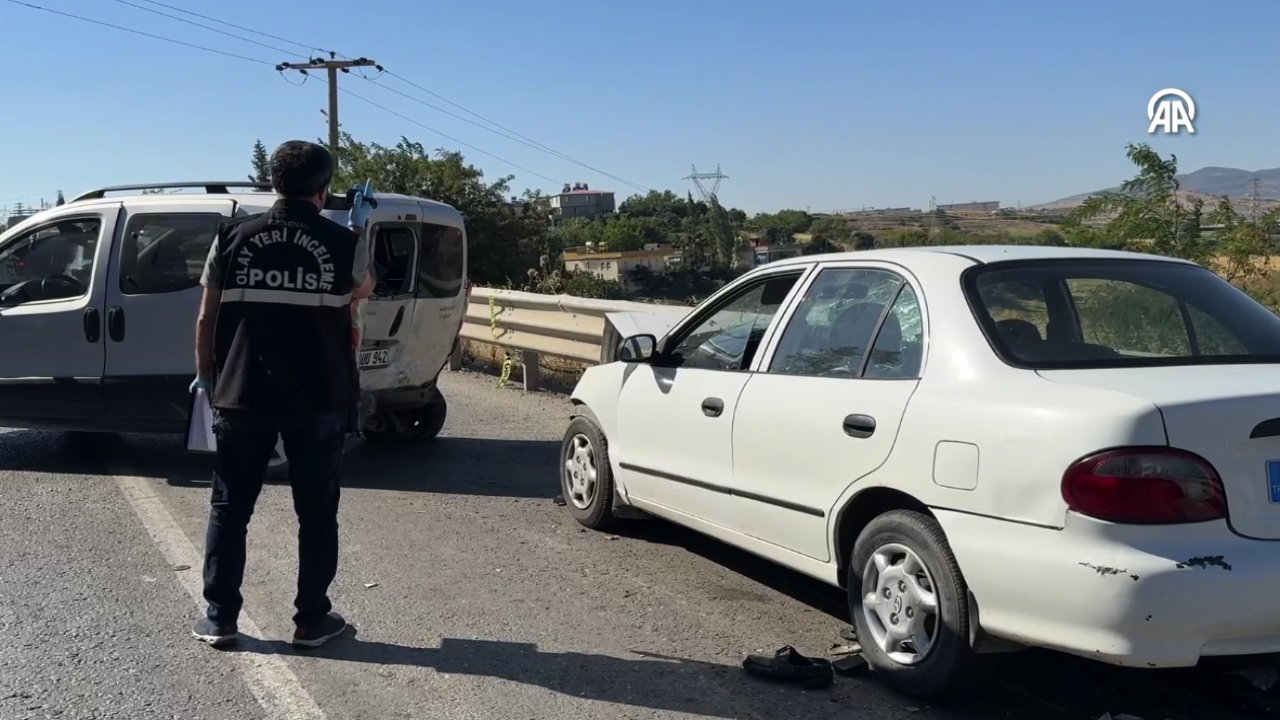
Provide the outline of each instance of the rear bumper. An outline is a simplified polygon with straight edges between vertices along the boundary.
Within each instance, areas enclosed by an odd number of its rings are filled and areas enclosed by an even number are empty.
[[[1068,513],[1064,529],[1042,528],[947,511],[936,512],[978,605],[980,625],[989,634],[1031,646],[1047,647],[1115,664],[1140,667],[1175,667],[1195,665],[1201,657],[1280,652],[1280,543],[1247,539],[1232,533],[1224,520],[1175,527],[1111,525]]]

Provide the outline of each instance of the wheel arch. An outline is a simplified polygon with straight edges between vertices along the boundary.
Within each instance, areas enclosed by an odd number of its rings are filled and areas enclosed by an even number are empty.
[[[934,517],[927,505],[905,492],[884,486],[878,486],[865,489],[851,497],[838,512],[835,520],[834,543],[839,585],[845,588],[849,557],[858,536],[873,519],[887,512],[895,510],[913,510]]]

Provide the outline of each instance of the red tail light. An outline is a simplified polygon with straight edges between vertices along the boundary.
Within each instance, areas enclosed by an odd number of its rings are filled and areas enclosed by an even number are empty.
[[[1227,517],[1227,506],[1224,488],[1217,472],[1207,461],[1190,452],[1164,447],[1139,447],[1104,451],[1079,460],[1067,469],[1062,482],[1062,495],[1069,508],[1084,515],[1111,522],[1139,524],[1164,524],[1202,522]]]

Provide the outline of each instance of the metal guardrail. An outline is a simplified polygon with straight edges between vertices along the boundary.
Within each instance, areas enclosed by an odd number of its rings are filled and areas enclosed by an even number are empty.
[[[532,391],[539,386],[538,360],[541,355],[565,358],[592,364],[612,362],[622,336],[609,316],[613,313],[642,313],[668,316],[672,324],[691,311],[688,307],[645,303],[581,298],[568,295],[548,295],[473,286],[460,332],[461,339],[520,351],[524,388]],[[451,361],[451,368],[461,367],[460,345]]]

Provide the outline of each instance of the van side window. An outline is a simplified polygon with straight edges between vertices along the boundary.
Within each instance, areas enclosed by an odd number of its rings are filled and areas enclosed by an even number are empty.
[[[7,243],[0,251],[0,304],[9,306],[31,302],[78,298],[88,293],[91,281],[102,224],[100,216],[62,219],[31,230]]]
[[[413,227],[405,225],[384,225],[378,227],[372,249],[373,259],[373,270],[376,283],[374,294],[380,297],[388,297],[402,295],[412,292],[414,280],[418,241]]]
[[[418,297],[435,298],[453,298],[462,294],[465,248],[462,232],[457,228],[427,223],[422,224],[421,259],[419,268]]]
[[[215,213],[157,213],[132,215],[129,219],[120,251],[120,267],[119,282],[121,292],[127,295],[161,294],[185,291],[197,287],[212,243],[220,223],[227,218]]]

